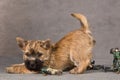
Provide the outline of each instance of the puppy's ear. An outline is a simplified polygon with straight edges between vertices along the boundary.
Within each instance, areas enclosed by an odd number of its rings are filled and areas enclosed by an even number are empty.
[[[51,48],[51,43],[50,39],[46,39],[48,40],[42,41],[40,46],[47,50],[47,49]]]
[[[24,40],[24,39],[20,37],[16,37],[16,40],[19,47],[23,50],[25,49],[27,43],[28,42]]]

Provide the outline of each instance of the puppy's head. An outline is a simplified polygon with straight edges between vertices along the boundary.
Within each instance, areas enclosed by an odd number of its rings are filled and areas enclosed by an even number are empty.
[[[45,61],[49,60],[52,43],[51,45],[50,40],[42,40],[44,41],[40,40],[24,40],[23,38],[17,37],[16,40],[18,45],[23,52],[23,59],[25,63],[25,66],[30,70],[36,71],[40,71],[41,67],[42,68]]]

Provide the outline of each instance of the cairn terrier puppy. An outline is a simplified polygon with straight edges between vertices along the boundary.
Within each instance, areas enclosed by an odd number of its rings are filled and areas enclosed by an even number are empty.
[[[22,50],[24,52],[23,57],[25,65],[26,66],[23,70],[24,71],[24,69],[29,69],[28,70],[28,72],[24,72],[24,73],[28,73],[29,71],[29,70],[33,72],[39,72],[41,68],[46,66],[47,67],[54,69],[55,69],[56,73],[58,73],[67,69],[72,69],[69,72],[73,74],[78,74],[82,73],[86,70],[88,66],[90,66],[92,54],[92,49],[95,43],[95,41],[92,36],[89,27],[86,17],[81,14],[75,13],[74,13],[70,15],[72,15],[72,16],[76,18],[80,21],[81,25],[80,29],[78,29],[69,33],[56,43],[57,44],[52,45],[50,41],[51,40],[41,41],[40,40],[34,41],[27,40],[29,41],[27,41],[21,38],[17,38],[17,42],[19,46]],[[16,73],[14,71],[14,66],[11,66],[13,71],[12,72],[8,66],[7,71],[8,72]],[[22,70],[20,72],[20,70],[17,72],[22,73]],[[19,68],[21,69],[23,68]]]
[[[16,40],[18,45],[22,51],[23,53],[23,59],[24,63],[20,64],[16,64],[12,65],[11,66],[6,68],[6,71],[9,73],[39,73],[42,67],[47,65],[46,63],[48,62],[50,54],[49,56],[49,54],[52,48],[51,49],[52,45],[50,42],[50,40],[24,40],[23,38],[17,37]]]

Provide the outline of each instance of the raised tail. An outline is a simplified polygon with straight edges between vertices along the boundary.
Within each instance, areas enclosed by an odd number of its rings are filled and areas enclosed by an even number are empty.
[[[81,24],[81,30],[85,31],[87,33],[91,33],[91,31],[90,31],[88,23],[86,17],[84,15],[76,13],[75,13],[71,14],[71,15],[79,20]]]

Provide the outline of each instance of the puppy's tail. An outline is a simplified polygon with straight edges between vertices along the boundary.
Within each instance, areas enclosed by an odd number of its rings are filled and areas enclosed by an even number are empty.
[[[86,33],[91,33],[90,29],[89,28],[88,22],[85,16],[81,14],[75,13],[71,14],[71,15],[79,20],[81,24],[81,30],[82,30]]]

